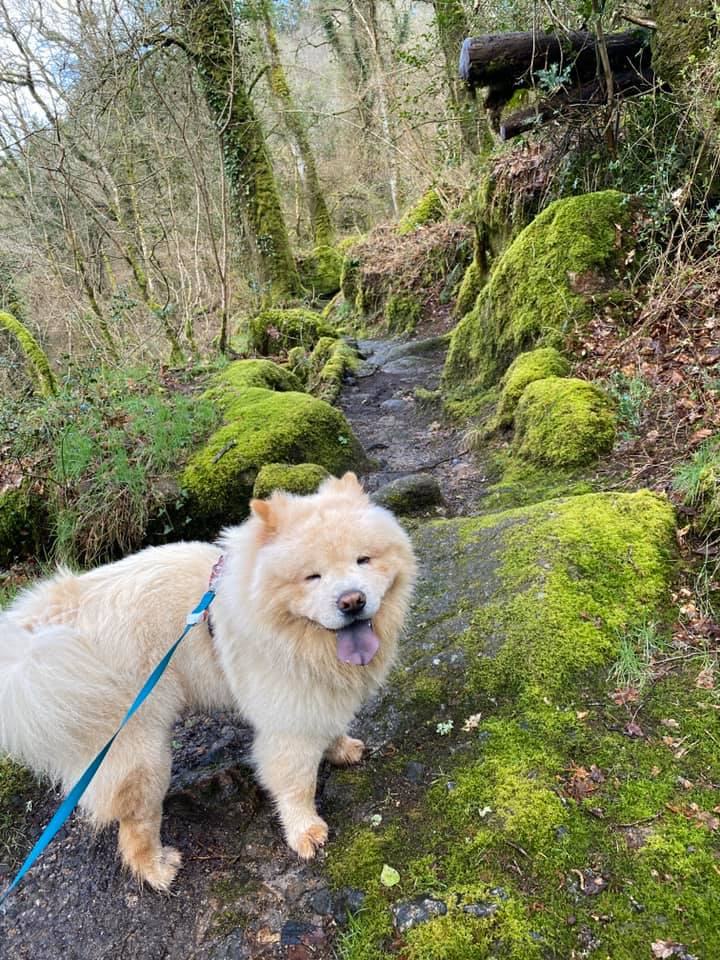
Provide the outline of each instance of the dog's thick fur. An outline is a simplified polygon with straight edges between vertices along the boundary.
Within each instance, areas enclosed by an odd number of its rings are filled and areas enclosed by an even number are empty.
[[[250,520],[224,532],[218,544],[190,542],[148,548],[133,556],[78,576],[66,570],[22,593],[0,618],[0,748],[69,789],[114,730],[146,677],[183,628],[186,616],[207,589],[210,573],[221,552],[225,558],[211,611],[212,637],[205,623],[196,627],[184,641],[152,695],[115,742],[81,803],[97,826],[119,821],[119,851],[123,861],[140,879],[159,889],[167,889],[181,864],[178,851],[160,844],[161,805],[170,781],[172,723],[186,710],[235,709],[255,728],[254,755],[258,778],[274,799],[288,844],[303,858],[310,858],[327,838],[327,827],[316,811],[314,801],[317,768],[324,754],[333,764],[357,763],[364,744],[346,735],[347,726],[360,704],[382,681],[391,665],[411,592],[415,563],[407,535],[388,512],[371,504],[353,474],[326,481],[317,494],[302,498],[277,493],[269,501],[253,501]],[[368,666],[356,666],[339,660],[335,634],[348,620],[336,603],[347,591],[363,591],[367,600],[364,612],[381,644]]]

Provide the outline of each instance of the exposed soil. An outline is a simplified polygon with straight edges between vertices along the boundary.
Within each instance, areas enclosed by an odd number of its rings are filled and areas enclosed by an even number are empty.
[[[238,958],[331,958],[337,929],[344,924],[358,892],[329,893],[320,864],[303,864],[287,849],[267,797],[255,784],[247,760],[252,734],[228,715],[187,717],[174,731],[175,761],[172,785],[165,804],[164,839],[181,850],[184,864],[171,895],[163,896],[142,888],[123,871],[115,854],[116,832],[110,829],[96,835],[76,815],[35,866],[0,918],[0,957],[9,960],[80,960],[122,957],[126,960],[228,960]],[[368,341],[359,344],[367,359],[354,381],[346,386],[340,403],[358,435],[380,468],[365,479],[371,490],[398,476],[418,471],[431,472],[441,484],[449,513],[472,512],[483,490],[483,475],[464,450],[461,432],[441,423],[437,412],[412,398],[415,387],[436,388],[446,347],[440,338],[404,344]],[[357,730],[369,746],[368,766],[394,748],[390,739],[407,718],[374,704],[357,719]],[[319,774],[318,805],[333,831],[362,813],[352,807],[338,775],[325,765]],[[26,843],[17,855],[23,857],[60,800],[53,790],[39,788],[27,818]],[[410,802],[414,788],[411,777],[393,785]],[[19,862],[0,864],[0,878],[8,880]],[[439,577],[435,566],[420,583],[429,585]],[[412,669],[423,669],[422,656],[415,656]],[[451,632],[457,625],[450,619],[443,628]],[[388,785],[378,781],[377,789],[384,792]]]

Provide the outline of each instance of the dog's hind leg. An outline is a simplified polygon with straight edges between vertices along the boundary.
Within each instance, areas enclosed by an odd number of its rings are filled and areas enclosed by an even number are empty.
[[[323,745],[305,737],[279,733],[274,731],[266,733],[258,732],[253,751],[259,777],[262,783],[274,798],[288,844],[302,859],[311,859],[327,839],[328,831],[327,825],[317,813],[315,805],[315,794],[318,767],[323,754]]]
[[[119,821],[118,848],[123,862],[140,880],[161,891],[168,890],[181,864],[181,854],[175,848],[162,845],[160,835],[163,800],[169,784],[171,761],[171,753],[169,747],[164,752],[163,760],[159,764],[157,755],[152,757],[152,765],[143,764],[140,757],[137,766],[128,770],[119,781],[112,796],[109,810],[111,818]]]

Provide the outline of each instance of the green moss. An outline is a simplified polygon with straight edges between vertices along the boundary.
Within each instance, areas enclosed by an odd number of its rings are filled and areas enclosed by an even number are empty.
[[[180,480],[189,495],[193,520],[208,523],[226,523],[243,518],[260,468],[269,463],[316,463],[335,474],[363,465],[364,455],[343,414],[325,402],[306,394],[291,392],[274,392],[259,388],[249,388],[238,392],[225,411],[227,423],[213,434],[204,447],[191,458]]]
[[[494,457],[493,462],[501,473],[501,478],[489,487],[483,501],[483,512],[489,512],[534,504],[542,501],[594,492],[594,486],[583,474],[582,469],[549,467],[519,460],[504,451]]]
[[[652,60],[653,70],[660,80],[676,85],[684,78],[689,67],[706,58],[709,52],[711,35],[717,31],[716,15],[711,4],[704,0],[655,0],[651,5],[651,13],[657,27],[652,33]]]
[[[475,672],[482,686],[505,682],[515,689],[531,689],[541,696],[551,696],[567,687],[572,678],[608,662],[617,646],[617,631],[662,604],[670,570],[671,548],[674,538],[674,513],[668,501],[643,490],[633,494],[586,494],[461,523],[465,538],[482,537],[484,527],[506,523],[501,574],[506,596],[477,610],[466,640],[483,650],[492,634],[505,638],[493,661],[479,663]]]
[[[449,386],[466,381],[484,388],[496,382],[518,353],[536,346],[560,346],[564,336],[575,324],[585,322],[591,316],[591,296],[617,284],[616,270],[622,261],[618,227],[626,228],[630,222],[626,195],[610,191],[562,199],[551,204],[527,227],[521,232],[497,262],[472,311],[463,318],[455,329],[444,371],[444,383]]]
[[[501,392],[495,421],[498,426],[506,426],[512,423],[516,407],[526,387],[532,382],[552,377],[566,377],[570,371],[570,364],[555,348],[547,347],[520,354],[513,362],[504,375],[501,382]]]
[[[302,382],[291,371],[270,360],[264,359],[249,359],[236,361],[230,364],[213,378],[212,385],[204,395],[224,408],[232,402],[239,392],[249,387],[259,387],[277,391],[286,391],[303,392]]]
[[[0,757],[0,859],[13,855],[24,824],[27,799],[35,781],[29,772],[8,758]]]
[[[321,336],[333,336],[335,331],[318,313],[302,308],[291,308],[287,309],[266,309],[249,321],[249,331],[252,348],[266,356],[279,354],[297,346],[307,349],[311,349]]]
[[[360,366],[357,350],[344,340],[330,337],[322,337],[318,341],[309,357],[307,376],[307,385],[310,392],[331,403],[336,399],[340,392],[345,376],[354,372]]]
[[[397,334],[412,334],[422,317],[422,304],[418,298],[411,293],[392,293],[388,298],[385,305],[385,319],[388,331]]]
[[[253,490],[253,496],[262,499],[269,497],[275,489],[295,494],[303,495],[315,493],[320,485],[329,475],[325,468],[317,464],[307,463],[293,465],[281,463],[271,463],[263,466],[258,473]]]
[[[405,235],[420,227],[441,220],[444,214],[443,203],[436,189],[430,187],[406,213],[398,225],[397,231],[400,236]]]
[[[44,511],[40,498],[24,486],[18,489],[7,491],[0,495],[0,565],[8,565],[19,556],[27,556],[37,548]]]
[[[455,316],[460,319],[472,310],[485,281],[486,277],[475,257],[466,269],[457,296],[453,312]]]
[[[28,363],[31,374],[39,393],[44,396],[53,396],[57,391],[57,385],[47,357],[39,343],[24,324],[9,313],[0,310],[0,326],[16,339],[22,350]]]
[[[325,298],[331,297],[341,289],[341,276],[344,259],[343,255],[336,247],[325,245],[316,248],[310,255],[299,260],[300,277],[304,285],[314,297]]]
[[[532,381],[525,389],[515,409],[516,429],[514,451],[523,459],[559,467],[571,467],[589,463],[611,450],[615,439],[615,416],[613,406],[606,394],[593,384],[577,379],[564,379],[556,377]]]
[[[358,294],[360,290],[361,271],[359,259],[348,252],[345,256],[341,267],[340,282],[341,289],[346,303],[354,308]]]

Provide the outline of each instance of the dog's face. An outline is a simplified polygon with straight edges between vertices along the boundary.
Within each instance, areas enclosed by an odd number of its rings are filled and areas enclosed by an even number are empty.
[[[269,501],[252,501],[251,508],[260,528],[253,588],[264,593],[256,599],[267,604],[278,617],[308,621],[336,634],[338,657],[348,663],[367,664],[378,649],[379,641],[372,628],[372,621],[399,580],[406,585],[414,575],[414,560],[408,538],[393,516],[385,510],[371,504],[354,474],[326,481],[315,496],[295,497],[276,493]]]

